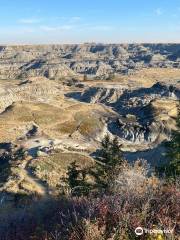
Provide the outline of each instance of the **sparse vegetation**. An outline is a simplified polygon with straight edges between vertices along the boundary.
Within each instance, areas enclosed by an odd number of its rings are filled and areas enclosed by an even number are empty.
[[[38,178],[42,179],[48,183],[51,187],[58,187],[61,181],[60,179],[65,177],[67,169],[71,162],[76,161],[76,162],[80,168],[87,168],[93,165],[93,161],[92,158],[76,153],[64,153],[61,151],[57,150],[50,155],[46,157],[42,157],[37,161],[35,160],[32,162],[30,167],[32,168],[35,174]]]
[[[167,178],[171,179],[175,179],[180,177],[180,109],[177,118],[177,130],[174,130],[172,134],[172,138],[170,142],[166,143],[167,151],[167,155],[169,158],[169,163],[159,168],[160,173],[165,175]]]
[[[38,55],[31,51],[30,46],[2,48],[0,61],[3,62],[0,79],[11,78],[21,76],[22,80],[0,80],[0,216],[0,240],[134,240],[139,239],[135,233],[135,229],[140,226],[150,229],[172,230],[171,234],[145,234],[141,236],[141,240],[178,240],[180,235],[179,213],[180,199],[180,184],[179,180],[180,168],[180,115],[178,115],[176,127],[177,105],[177,100],[180,96],[179,83],[180,70],[176,50],[177,45],[168,45],[164,47],[160,43],[157,48],[153,45],[124,45],[89,44],[76,46],[49,46],[46,55],[46,47],[37,46]],[[154,174],[154,166],[158,165],[160,157],[163,163],[169,158],[170,162],[161,168],[161,174]],[[164,146],[164,141],[169,140],[173,131],[171,142]],[[166,149],[168,154],[161,155]],[[3,71],[4,63],[7,70]],[[58,63],[62,60],[63,64]],[[9,64],[12,58],[13,62]]]
[[[177,130],[173,132],[172,139],[170,143],[168,145],[168,155],[170,159],[170,162],[166,169],[166,174],[169,176],[173,176],[171,177],[178,178],[180,175],[180,110],[179,108],[179,113],[177,119]]]
[[[95,166],[85,169],[80,169],[76,162],[72,162],[68,168],[67,178],[65,178],[65,182],[68,186],[73,195],[87,195],[91,190],[96,191],[100,194],[101,193],[110,192],[112,187],[112,183],[117,177],[119,173],[120,168],[123,162],[120,146],[116,137],[112,141],[107,134],[100,145],[102,145],[98,157],[95,161]],[[87,179],[87,174],[93,178],[94,183],[90,185]]]
[[[45,201],[33,200],[36,203],[28,206],[30,203],[22,209],[15,208],[10,215],[0,215],[0,238],[10,240],[32,239],[43,240],[61,239],[62,240],[77,240],[81,239],[88,240],[105,240],[109,239],[113,240],[136,239],[134,231],[136,227],[144,226],[148,229],[169,229],[173,232],[169,234],[162,234],[160,239],[157,235],[151,235],[147,234],[143,235],[143,240],[151,239],[155,240],[164,239],[178,239],[179,233],[179,208],[180,192],[175,184],[168,184],[163,181],[155,181],[155,179],[146,175],[147,170],[145,165],[138,165],[133,167],[126,164],[122,181],[119,179],[121,183],[115,191],[110,194],[105,194],[100,196],[80,197],[64,197],[56,200],[50,199]],[[138,195],[136,191],[137,186],[132,177],[138,175],[141,180]],[[77,179],[77,173],[75,170],[75,175],[71,178],[74,187],[74,179]],[[131,186],[126,183],[131,181]]]
[[[95,165],[84,168],[76,162],[79,154],[74,154],[75,162],[71,162],[72,156],[61,152],[50,155],[51,160],[46,161],[43,157],[40,165],[40,160],[34,170],[38,172],[40,169],[51,173],[56,167],[58,172],[63,165],[60,165],[62,158],[68,168],[67,174],[63,178],[64,184],[64,195],[44,201],[39,200],[39,197],[35,195],[29,196],[25,195],[14,197],[16,200],[16,205],[11,211],[11,216],[3,212],[0,216],[0,239],[11,240],[29,240],[33,239],[38,240],[77,240],[81,239],[88,240],[113,240],[136,239],[135,231],[136,227],[145,226],[149,229],[157,229],[161,230],[166,229],[172,230],[171,234],[144,234],[142,239],[147,240],[172,239],[178,239],[179,233],[178,213],[180,196],[179,185],[177,181],[172,183],[168,182],[164,179],[160,179],[152,173],[150,176],[148,165],[145,161],[140,160],[131,165],[122,158],[121,146],[118,142],[117,138],[112,139],[107,135],[103,140],[101,146]],[[24,157],[22,149],[15,151]],[[177,141],[177,132],[172,139]],[[57,180],[62,182],[62,178],[58,177]],[[63,158],[67,155],[68,159]],[[70,163],[68,167],[67,162]]]

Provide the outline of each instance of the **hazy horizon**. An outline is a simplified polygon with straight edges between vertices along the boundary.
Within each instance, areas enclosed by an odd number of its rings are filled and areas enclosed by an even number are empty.
[[[98,2],[94,0],[84,2],[83,0],[73,1],[58,0],[46,1],[41,0],[37,1],[33,0],[28,1],[18,0],[15,1],[11,0],[7,2],[0,0],[1,7],[0,24],[0,45],[23,45],[56,44],[81,44],[87,42],[106,43],[104,44],[119,43],[175,43],[180,41],[180,0],[154,0],[150,1],[138,0],[132,0],[120,1],[114,0],[110,1],[106,0],[99,0]]]
[[[0,45],[1,47],[6,46],[44,46],[53,45],[51,46],[56,45],[77,45],[94,44],[111,45],[125,45],[138,44],[142,45],[147,44],[180,44],[180,40],[179,42],[80,42],[64,43],[66,42],[62,43],[31,43],[0,43]]]

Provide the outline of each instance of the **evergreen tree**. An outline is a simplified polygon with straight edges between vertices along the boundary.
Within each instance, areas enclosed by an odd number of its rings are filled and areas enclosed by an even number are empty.
[[[177,119],[177,130],[175,131],[173,131],[172,138],[171,142],[167,144],[168,150],[168,154],[167,154],[170,159],[170,161],[168,165],[166,167],[165,172],[167,176],[167,177],[171,177],[175,178],[179,176],[180,176],[180,111],[179,111]]]
[[[157,172],[161,174],[161,175],[164,174],[167,178],[171,179],[175,179],[180,176],[180,107],[177,119],[177,130],[173,131],[172,133],[172,137],[171,141],[165,144],[167,151],[166,155],[169,159],[169,162],[163,166],[157,167]]]
[[[93,173],[93,174],[95,178],[96,185],[98,189],[104,191],[108,191],[110,190],[110,186],[114,179],[118,173],[118,170],[121,165],[123,161],[122,154],[122,152],[120,148],[121,146],[118,141],[117,137],[116,137],[112,140],[110,140],[109,135],[107,135],[102,142],[102,147],[100,152],[100,156],[98,158],[96,162],[95,169]]]
[[[67,175],[68,176],[64,179],[63,179],[64,181],[67,185],[70,191],[71,195],[75,196],[88,195],[90,191],[90,184],[86,181],[86,177],[88,173],[88,170],[86,169],[81,169],[76,163],[76,161],[73,161],[68,168]]]
[[[121,146],[118,141],[117,137],[116,137],[112,140],[111,141],[108,135],[103,139],[103,140],[101,144],[101,148],[99,156],[96,160],[95,166],[92,168],[85,169],[81,169],[76,163],[75,161],[71,163],[69,167],[68,166],[67,176],[64,180],[70,190],[71,194],[75,196],[88,195],[91,191],[92,189],[97,190],[100,192],[110,192],[111,183],[113,182],[115,177],[119,174],[119,168],[123,162],[122,153],[121,149],[120,148]],[[87,175],[94,177],[95,182],[93,185],[87,182]]]
[[[68,185],[71,190],[72,191],[78,184],[78,179],[79,175],[78,164],[77,166],[75,161],[71,163],[69,167],[68,165],[67,177],[67,181]]]

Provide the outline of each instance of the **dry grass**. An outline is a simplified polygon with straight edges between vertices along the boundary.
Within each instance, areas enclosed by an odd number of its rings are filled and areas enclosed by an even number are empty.
[[[13,141],[18,137],[22,136],[28,127],[34,122],[38,125],[43,132],[53,138],[61,138],[63,134],[70,134],[78,128],[79,124],[81,124],[80,129],[80,133],[85,136],[94,135],[96,131],[101,131],[102,125],[99,118],[100,118],[99,114],[96,115],[92,113],[98,109],[104,114],[104,110],[100,106],[86,105],[82,103],[77,105],[73,107],[66,107],[65,109],[57,107],[47,104],[43,103],[21,102],[17,102],[12,105],[9,109],[0,116],[0,126],[2,141]]]
[[[130,79],[132,86],[150,87],[157,82],[169,82],[179,80],[180,74],[180,69],[170,68],[145,68],[138,71],[136,71],[133,75],[127,76],[123,76],[119,78],[115,79],[115,81],[120,81],[124,84],[127,84],[129,81]]]
[[[60,133],[70,135],[75,131],[76,131],[78,125],[77,122],[72,120],[73,121],[65,121],[67,122],[57,124],[54,128],[54,130],[58,131],[56,132],[62,132]]]
[[[132,87],[150,87],[157,82],[169,82],[171,83],[173,81],[177,82],[180,78],[180,69],[172,68],[144,68],[140,70],[138,70],[131,75],[125,76],[124,75],[115,77],[113,80],[109,81],[96,80],[94,81],[88,81],[88,85],[93,85],[96,83],[100,83],[104,82],[109,84],[114,83],[119,83],[126,86],[127,85],[131,86]]]
[[[80,112],[76,114],[74,118],[78,121],[80,122],[79,131],[82,135],[88,136],[92,136],[93,137],[97,135],[97,133],[101,131],[103,127],[103,125],[99,115],[92,112]]]
[[[178,111],[178,102],[173,100],[157,99],[151,102],[151,107],[154,113],[157,114],[157,113],[161,114],[166,113],[168,117],[169,116],[175,118],[177,117]]]
[[[158,81],[168,81],[179,80],[180,74],[180,69],[172,68],[145,68],[141,70],[136,72],[132,77],[129,77],[129,79],[131,79],[134,81],[136,81],[143,84],[144,85],[149,87],[151,86]]]
[[[32,167],[34,170],[35,175],[39,178],[45,181],[47,181],[48,185],[52,187],[56,187],[60,184],[61,180],[60,180],[66,173],[67,172],[67,168],[71,162],[76,161],[78,165],[79,165],[84,168],[92,166],[94,162],[92,158],[88,156],[86,156],[76,153],[64,153],[59,150],[55,150],[57,151],[47,157],[40,158],[33,161],[30,167]]]

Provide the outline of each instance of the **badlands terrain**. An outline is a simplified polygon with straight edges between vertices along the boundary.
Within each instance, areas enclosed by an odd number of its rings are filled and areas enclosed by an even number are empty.
[[[75,160],[84,167],[93,165],[102,140],[108,133],[110,137],[117,136],[121,144],[125,159],[131,162],[141,158],[147,160],[152,169],[166,161],[164,143],[170,139],[172,130],[176,128],[177,107],[180,97],[180,44],[148,44],[112,45],[92,44],[78,45],[14,46],[0,46],[0,192],[0,204],[13,201],[14,194],[29,194],[36,193],[45,196],[55,194],[61,182],[61,178],[65,175],[68,165]]]

